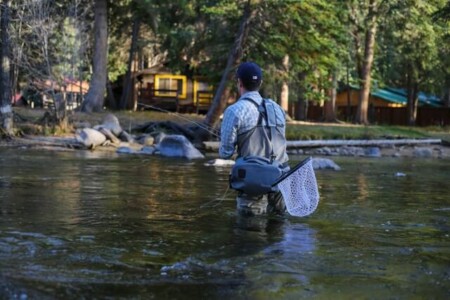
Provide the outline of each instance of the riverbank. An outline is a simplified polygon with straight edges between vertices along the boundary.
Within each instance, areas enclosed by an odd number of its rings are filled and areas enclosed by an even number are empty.
[[[396,140],[396,144],[389,140],[350,140],[348,145],[341,144],[336,146],[333,140],[310,141],[288,141],[287,146],[288,154],[293,155],[332,156],[376,157],[405,157],[428,158],[450,159],[450,147],[444,145],[435,139],[415,140],[407,139],[409,140]],[[75,136],[23,136],[8,141],[0,140],[0,147],[19,148],[30,148],[57,151],[87,150],[91,151],[112,152],[117,152],[119,148],[122,149],[127,148],[136,153],[146,146],[135,142],[121,142],[118,144],[111,144],[97,147],[90,150],[77,140]],[[202,147],[198,148],[208,156],[217,153],[219,144],[218,142],[204,142]],[[311,148],[311,144],[317,145]]]
[[[450,158],[450,149],[448,141],[450,140],[450,129],[437,127],[428,128],[391,126],[365,126],[341,123],[314,123],[294,121],[287,124],[288,152],[292,155],[337,156],[401,157],[444,158]],[[105,118],[110,112],[87,114],[76,112],[70,112],[69,119],[70,126],[64,131],[41,123],[45,110],[35,110],[24,108],[15,108],[16,118],[15,123],[19,136],[10,140],[0,140],[0,147],[21,147],[60,150],[77,150],[88,149],[76,137],[76,130],[82,128],[92,128],[102,123]],[[180,115],[173,113],[163,113],[151,111],[139,112],[121,112],[113,112],[117,118],[123,130],[135,137],[139,135],[139,140],[125,142],[121,141],[105,146],[96,147],[94,151],[115,151],[119,148],[127,147],[134,151],[149,145],[148,139],[142,139],[142,133],[136,133],[132,130],[148,122],[173,122],[183,126],[189,124],[202,122],[203,116],[192,114]],[[218,147],[218,141],[211,141],[197,146],[203,153],[217,153]],[[135,141],[146,140],[145,144]]]

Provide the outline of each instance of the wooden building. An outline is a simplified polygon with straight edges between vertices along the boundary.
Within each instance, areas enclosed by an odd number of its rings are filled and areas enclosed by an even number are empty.
[[[194,112],[198,113],[207,111],[212,103],[213,95],[213,88],[204,78],[195,76],[191,78],[182,74],[173,74],[161,67],[154,67],[135,73],[135,102],[138,109],[161,109],[180,112]]]
[[[369,97],[369,106],[376,107],[390,107],[394,108],[405,107],[407,106],[407,95],[405,89],[393,88],[382,88],[371,90]],[[350,88],[343,89],[338,92],[336,99],[336,107],[347,107],[358,106],[359,96],[359,89],[355,86],[350,86]],[[430,95],[421,92],[418,94],[419,102],[419,106],[442,107],[442,102],[436,96]]]
[[[407,125],[407,95],[405,89],[387,87],[382,89],[375,89],[371,91],[369,98],[369,105],[368,118],[371,123],[380,124],[403,125]],[[419,92],[418,97],[418,107],[416,124],[420,126],[427,126],[432,125],[445,126],[450,123],[450,108],[444,106],[438,97]],[[359,89],[352,85],[349,89],[344,89],[338,92],[336,100],[336,107],[340,118],[344,120],[353,120],[357,110],[359,98]]]

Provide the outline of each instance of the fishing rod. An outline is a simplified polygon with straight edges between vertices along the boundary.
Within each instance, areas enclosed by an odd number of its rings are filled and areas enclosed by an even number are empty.
[[[214,136],[218,138],[220,138],[220,136],[214,132],[210,130],[207,126],[189,119],[181,115],[182,114],[172,112],[155,106],[141,103],[137,104],[144,107],[150,108],[173,115],[179,118],[192,123],[196,125],[202,129],[208,132]]]

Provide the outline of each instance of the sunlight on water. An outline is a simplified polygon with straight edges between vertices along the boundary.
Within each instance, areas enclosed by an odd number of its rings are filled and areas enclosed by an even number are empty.
[[[447,298],[450,285],[449,259],[450,255],[449,217],[450,203],[448,190],[450,160],[333,158],[342,168],[340,172],[325,170],[316,171],[321,199],[317,211],[308,218],[286,218],[266,217],[242,218],[235,215],[234,191],[227,191],[229,167],[204,167],[204,162],[143,156],[125,156],[92,152],[51,152],[0,149],[0,298],[62,298],[67,299],[116,297],[189,299],[194,298],[296,299],[301,298]],[[304,158],[292,157],[292,164]]]

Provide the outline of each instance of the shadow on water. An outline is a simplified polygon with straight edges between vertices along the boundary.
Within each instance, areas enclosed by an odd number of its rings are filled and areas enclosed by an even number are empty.
[[[321,194],[321,202],[317,211],[308,218],[240,217],[235,212],[234,192],[226,192],[229,168],[205,167],[202,161],[193,161],[89,152],[56,153],[26,150],[2,150],[0,157],[0,298],[78,299],[83,298],[168,298],[172,299],[215,298],[251,299],[348,298],[420,297],[426,295],[442,298],[449,290],[449,238],[448,213],[450,209],[447,187],[450,161],[416,161],[336,158],[342,172],[320,171],[316,172]]]

